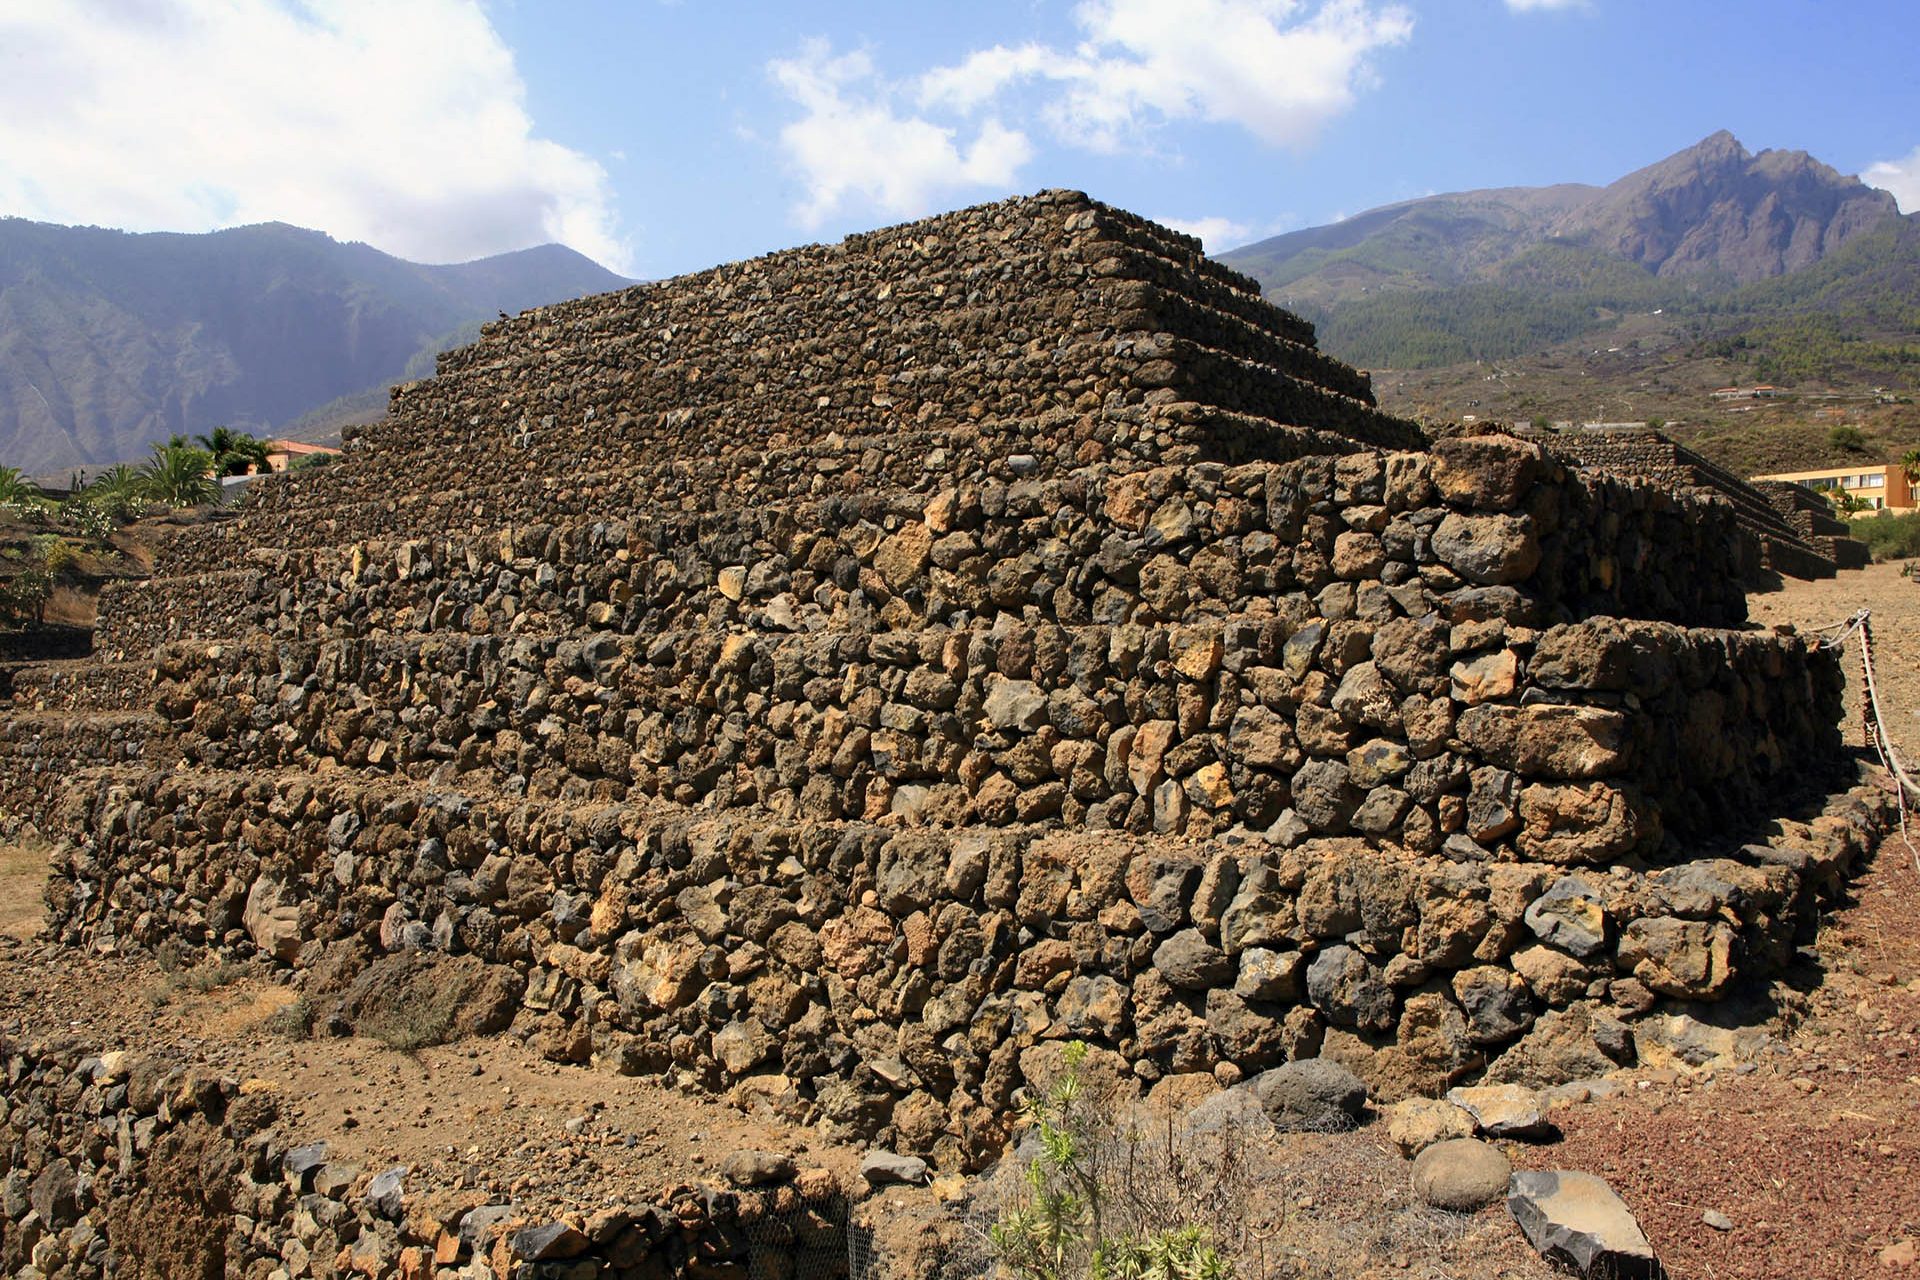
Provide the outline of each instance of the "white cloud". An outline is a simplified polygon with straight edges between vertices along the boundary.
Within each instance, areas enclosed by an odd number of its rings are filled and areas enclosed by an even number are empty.
[[[1220,216],[1208,216],[1194,219],[1166,218],[1157,219],[1164,225],[1200,239],[1206,252],[1216,253],[1251,242],[1257,234],[1251,225]]]
[[[1327,0],[1312,8],[1303,0],[1082,0],[1073,15],[1085,38],[1071,52],[1035,45],[990,48],[923,76],[919,86],[922,105],[974,111],[1021,82],[1039,81],[1049,92],[1041,113],[1064,141],[1109,153],[1130,145],[1143,128],[1160,121],[1194,120],[1239,126],[1269,144],[1301,147],[1311,143],[1326,123],[1352,106],[1358,91],[1372,82],[1369,54],[1409,39],[1413,21],[1404,7],[1357,0]]]
[[[869,55],[862,50],[836,56],[824,40],[811,40],[791,59],[775,60],[768,68],[775,81],[805,114],[783,127],[780,136],[790,160],[801,173],[808,194],[795,212],[805,225],[816,226],[857,198],[894,215],[912,216],[928,212],[941,196],[956,190],[1010,186],[1033,153],[1027,136],[991,117],[980,124],[963,148],[957,130],[896,109],[894,90],[879,79]]]
[[[1526,12],[1564,10],[1588,7],[1589,0],[1506,0],[1507,7],[1514,12]]]
[[[0,212],[47,220],[144,229],[194,230],[272,220],[296,222],[414,259],[452,262],[556,239],[616,269],[630,268],[631,250],[618,233],[607,174],[594,159],[535,134],[514,60],[476,0],[35,0],[0,12],[0,48],[12,55],[0,80]]]
[[[768,70],[803,113],[780,132],[790,161],[803,177],[808,195],[796,212],[809,225],[861,200],[894,214],[921,214],[948,192],[1010,185],[1035,152],[1027,133],[1000,123],[1003,118],[1041,121],[1061,143],[1102,152],[1141,148],[1146,130],[1172,120],[1239,126],[1268,144],[1304,148],[1373,81],[1369,55],[1410,38],[1413,20],[1402,5],[1358,0],[1080,0],[1072,14],[1082,38],[1071,49],[1039,44],[987,47],[898,83],[885,81],[865,51],[836,56],[824,41],[811,41],[793,58],[772,62]]]
[[[1894,195],[1901,210],[1908,213],[1920,211],[1920,146],[1902,159],[1878,162],[1868,167],[1860,176],[1868,185],[1888,191]]]

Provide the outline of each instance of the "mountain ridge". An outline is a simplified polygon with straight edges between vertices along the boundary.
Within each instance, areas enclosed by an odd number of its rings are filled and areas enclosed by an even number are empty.
[[[0,462],[36,473],[137,458],[156,440],[228,424],[262,432],[278,429],[323,403],[373,390],[402,376],[410,361],[437,349],[481,319],[631,283],[561,245],[540,246],[458,264],[418,264],[288,223],[267,222],[206,233],[134,232],[47,223],[0,217]]]
[[[1894,198],[1799,151],[1750,151],[1725,130],[1603,186],[1566,182],[1543,187],[1503,187],[1447,193],[1381,206],[1340,222],[1276,236],[1218,255],[1220,260],[1252,276],[1282,305],[1329,307],[1380,291],[1444,288],[1477,282],[1536,245],[1564,241],[1624,259],[1659,277],[1722,274],[1738,284],[1784,274],[1812,264],[1898,211]]]

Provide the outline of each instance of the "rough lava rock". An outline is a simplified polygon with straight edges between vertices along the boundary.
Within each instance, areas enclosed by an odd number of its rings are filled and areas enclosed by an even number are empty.
[[[1368,1087],[1349,1069],[1325,1058],[1311,1058],[1290,1062],[1256,1076],[1249,1084],[1276,1128],[1326,1130],[1347,1127],[1361,1115],[1367,1101]]]
[[[1601,1178],[1588,1173],[1567,1171],[1525,1171],[1514,1174],[1508,1194],[1508,1208],[1533,1246],[1547,1259],[1572,1269],[1577,1275],[1622,1280],[1658,1280],[1664,1273],[1645,1234],[1626,1205]]]

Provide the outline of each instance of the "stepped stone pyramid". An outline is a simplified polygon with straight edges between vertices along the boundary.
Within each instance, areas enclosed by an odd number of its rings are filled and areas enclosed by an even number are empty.
[[[0,765],[8,806],[61,837],[50,901],[62,940],[107,951],[176,942],[336,973],[422,951],[505,971],[521,995],[517,1024],[556,1058],[658,1075],[971,1167],[1000,1149],[1022,1084],[1043,1075],[1071,1038],[1140,1083],[1201,1071],[1226,1081],[1317,1051],[1357,1064],[1385,1097],[1465,1079],[1590,1074],[1633,1052],[1622,1025],[1668,999],[1707,1000],[1778,966],[1860,842],[1845,818],[1788,819],[1801,783],[1836,752],[1842,678],[1833,656],[1799,637],[1745,631],[1735,513],[1644,483],[1581,472],[1536,442],[1505,436],[1427,440],[1374,406],[1366,378],[1315,350],[1312,331],[1182,236],[1070,192],[1049,192],[520,315],[405,388],[337,465],[268,484],[235,518],[182,532],[151,579],[105,598],[95,660],[18,672]]]
[[[1720,499],[1731,505],[1751,551],[1744,564],[1747,579],[1756,580],[1768,573],[1805,579],[1830,578],[1840,569],[1862,568],[1871,560],[1867,545],[1850,537],[1850,529],[1821,497],[1802,486],[1777,482],[1747,482],[1659,432],[1651,429],[1577,429],[1549,434],[1549,445],[1582,465],[1633,478],[1647,480],[1704,500]]]

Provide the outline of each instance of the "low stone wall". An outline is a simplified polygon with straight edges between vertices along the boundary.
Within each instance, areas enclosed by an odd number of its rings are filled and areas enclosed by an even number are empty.
[[[1445,621],[1330,619],[1303,609],[1297,616],[1179,627],[1014,628],[781,637],[684,631],[634,641],[463,637],[209,646],[165,658],[157,697],[186,759],[209,768],[350,767],[542,795],[605,799],[652,796],[711,807],[757,806],[808,819],[888,816],[941,827],[1041,822],[1160,833],[1271,825],[1290,807],[1319,833],[1360,832],[1429,852],[1454,835],[1531,860],[1602,862],[1657,845],[1663,829],[1687,836],[1742,822],[1806,762],[1836,755],[1843,680],[1833,654],[1801,638],[1602,620],[1535,631],[1494,616]]]
[[[0,807],[9,818],[26,818],[39,823],[47,822],[58,805],[60,794],[78,773],[103,767],[159,767],[179,758],[163,721],[149,712],[72,715],[10,710],[0,715]]]
[[[325,1143],[290,1148],[279,1132],[272,1093],[248,1092],[234,1082],[121,1051],[94,1053],[72,1044],[0,1044],[6,1072],[5,1146],[0,1146],[0,1264],[9,1274],[70,1277],[157,1276],[403,1277],[407,1280],[505,1280],[509,1277],[648,1280],[729,1275],[846,1275],[846,1197],[826,1171],[804,1171],[786,1185],[743,1190],[681,1185],[638,1204],[580,1206],[574,1221],[530,1217],[515,1205],[487,1205],[480,1194],[429,1188],[326,1160]]]
[[[151,707],[154,673],[151,661],[113,663],[97,660],[86,660],[26,666],[7,673],[6,694],[13,710],[31,712],[136,712]]]
[[[1855,560],[1851,551],[1836,549],[1816,536],[1808,521],[1794,519],[1775,495],[1766,492],[1766,482],[1750,483],[1716,465],[1700,455],[1655,431],[1568,431],[1544,436],[1556,449],[1586,465],[1620,475],[1648,479],[1679,493],[1714,496],[1731,503],[1742,526],[1754,540],[1753,557],[1742,576],[1750,578],[1762,570],[1807,579],[1832,577],[1838,559]]]
[[[363,543],[312,552],[252,550],[218,574],[116,586],[103,603],[99,649],[130,659],[171,641],[269,635],[281,640],[390,631],[655,633],[697,627],[790,631],[895,629],[1043,618],[1065,625],[1179,623],[1272,610],[1276,596],[1307,594],[1319,613],[1361,612],[1371,621],[1457,609],[1469,595],[1508,597],[1499,611],[1538,626],[1599,614],[1725,625],[1745,620],[1736,525],[1725,507],[1691,505],[1653,487],[1578,475],[1532,445],[1498,439],[1445,441],[1433,455],[1363,453],[1234,467],[1212,464],[1117,473],[1091,467],[1063,480],[984,484],[919,495],[872,495],[693,516],[654,516],[513,526],[482,537]]]
[[[1779,969],[1880,824],[1884,798],[1868,788],[1843,795],[1807,824],[1782,819],[1759,839],[1695,861],[1580,868],[1432,856],[1298,831],[1200,841],[1014,828],[960,833],[645,806],[515,803],[451,791],[372,785],[342,775],[275,776],[156,773],[135,789],[102,787],[84,821],[93,839],[58,851],[49,897],[59,938],[103,950],[171,941],[347,972],[386,951],[466,952],[524,976],[519,1029],[553,1057],[663,1078],[968,1166],[998,1154],[1026,1080],[1042,1077],[1067,1039],[1084,1039],[1143,1084],[1188,1071],[1230,1080],[1295,1057],[1327,1052],[1349,1062],[1389,1099],[1487,1070],[1488,1078],[1546,1082],[1603,1072],[1632,1051],[1622,1025],[1665,999],[1712,1000]]]

